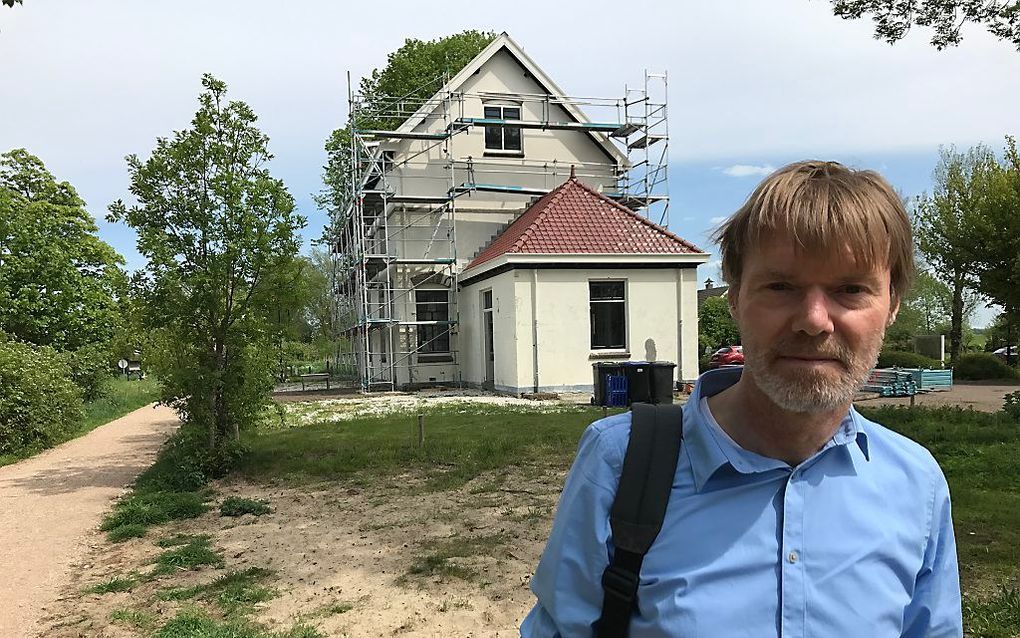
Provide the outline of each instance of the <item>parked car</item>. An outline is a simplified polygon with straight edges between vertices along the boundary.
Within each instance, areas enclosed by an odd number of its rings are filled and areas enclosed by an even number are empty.
[[[730,365],[744,365],[744,358],[742,346],[738,345],[722,347],[714,353],[710,360],[710,367],[713,368]]]
[[[1006,362],[1007,356],[1011,356],[1015,359],[1020,353],[1020,347],[1013,345],[1015,346],[1008,346],[1008,351],[1006,346],[993,351],[992,354]]]

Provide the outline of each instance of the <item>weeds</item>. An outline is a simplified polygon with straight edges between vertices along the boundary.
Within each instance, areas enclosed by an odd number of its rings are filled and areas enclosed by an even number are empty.
[[[222,567],[223,559],[221,555],[209,547],[209,537],[194,537],[185,544],[166,551],[159,555],[155,561],[156,567],[152,570],[153,575],[169,574],[179,570],[193,569],[206,565],[217,567]]]
[[[169,621],[153,634],[152,638],[325,638],[315,628],[299,623],[286,632],[271,632],[260,625],[243,619],[237,619],[220,622],[194,610],[186,610],[178,613],[176,617]]]
[[[131,591],[138,582],[136,577],[130,576],[124,578],[116,577],[93,586],[86,589],[86,593],[101,594]]]
[[[220,512],[221,516],[232,517],[238,517],[247,514],[258,516],[270,513],[271,509],[266,501],[252,499],[239,497],[229,497],[223,501],[220,507]]]
[[[125,608],[113,611],[110,615],[110,621],[124,623],[143,630],[149,630],[155,627],[157,620],[156,615],[145,611]]]

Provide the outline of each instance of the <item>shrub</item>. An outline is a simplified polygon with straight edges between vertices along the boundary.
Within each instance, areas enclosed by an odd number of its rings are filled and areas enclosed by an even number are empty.
[[[1016,391],[1005,395],[1003,409],[1011,418],[1020,423],[1020,391]]]
[[[18,453],[26,449],[51,445],[70,435],[80,427],[83,417],[82,391],[71,381],[71,371],[61,357],[52,349],[9,340],[0,333],[0,398],[0,455]]]
[[[109,364],[109,352],[106,347],[95,345],[88,345],[75,350],[65,351],[60,353],[70,369],[71,379],[82,390],[85,401],[93,401],[103,396],[107,380],[112,376]]]
[[[913,352],[892,350],[883,350],[880,354],[878,360],[877,367],[882,368],[900,367],[901,368],[915,368],[938,369],[942,367],[941,363],[934,359]]]
[[[1016,370],[1008,366],[994,355],[986,353],[973,353],[960,355],[954,366],[954,378],[972,380],[997,379],[1014,379],[1019,377]]]

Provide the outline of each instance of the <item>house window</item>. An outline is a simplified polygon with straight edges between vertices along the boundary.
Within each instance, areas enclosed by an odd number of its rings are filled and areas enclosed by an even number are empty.
[[[485,149],[499,151],[522,152],[522,145],[521,128],[515,127],[490,125],[485,127]],[[521,106],[496,106],[485,105],[484,110],[484,118],[500,120],[521,120]]]
[[[625,281],[589,281],[591,344],[591,349],[626,349]]]
[[[420,324],[417,327],[418,349],[419,354],[432,355],[440,354],[447,355],[450,351],[449,294],[449,290],[417,290],[415,294],[417,322],[437,322]]]

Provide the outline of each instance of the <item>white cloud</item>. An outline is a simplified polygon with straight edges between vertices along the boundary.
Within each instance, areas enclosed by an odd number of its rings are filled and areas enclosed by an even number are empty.
[[[725,216],[715,216],[717,217],[713,217],[709,220],[711,224],[719,224],[726,220],[728,218]]]
[[[775,167],[769,164],[757,165],[737,164],[721,169],[724,174],[734,177],[763,176],[767,176],[776,170]]]

